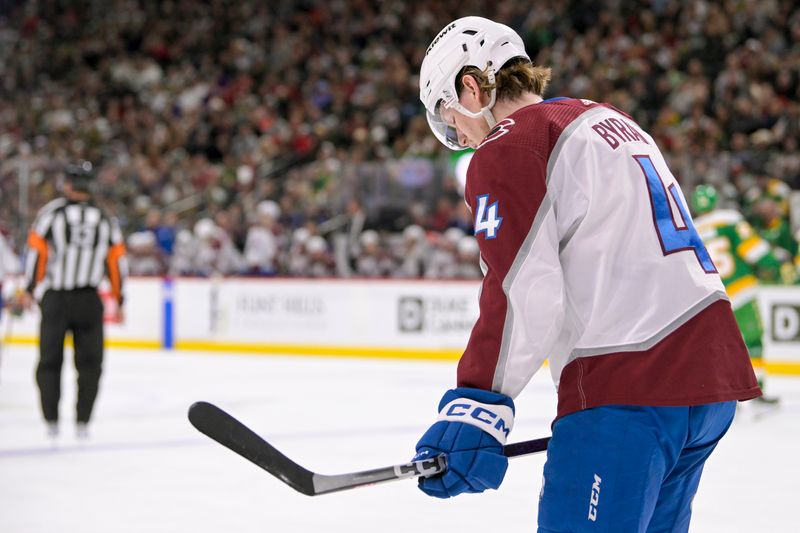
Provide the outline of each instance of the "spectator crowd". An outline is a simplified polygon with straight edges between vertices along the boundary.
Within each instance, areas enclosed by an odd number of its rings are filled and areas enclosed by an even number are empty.
[[[684,0],[539,2],[309,0],[292,2],[111,0],[107,1],[0,1],[0,230],[11,235],[19,251],[33,212],[58,193],[58,173],[66,161],[89,158],[99,168],[96,191],[102,205],[119,219],[126,234],[132,273],[146,275],[256,275],[480,278],[471,218],[463,203],[452,159],[429,132],[418,98],[418,68],[431,36],[453,18],[474,13],[507,23],[521,34],[535,63],[554,68],[548,96],[571,96],[610,102],[636,119],[655,138],[687,193],[700,182],[716,185],[726,205],[742,209],[760,230],[790,223],[790,190],[800,188],[800,6],[792,0]]]

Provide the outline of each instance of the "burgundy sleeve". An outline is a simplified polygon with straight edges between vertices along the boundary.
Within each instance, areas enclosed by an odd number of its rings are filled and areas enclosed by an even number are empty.
[[[473,158],[468,172],[465,196],[473,215],[481,257],[486,267],[479,300],[480,315],[472,330],[467,346],[458,364],[457,379],[458,386],[470,387],[491,390],[503,340],[507,319],[508,302],[503,283],[531,229],[546,192],[546,159],[531,148],[500,139],[480,147]],[[489,232],[480,232],[480,217],[488,214],[479,210],[479,197],[486,197],[485,205],[497,205],[496,217],[502,219],[493,238]]]

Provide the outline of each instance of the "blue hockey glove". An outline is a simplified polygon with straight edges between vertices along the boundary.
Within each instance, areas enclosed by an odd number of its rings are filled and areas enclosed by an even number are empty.
[[[442,454],[447,454],[448,468],[444,474],[419,479],[419,488],[428,495],[441,498],[448,498],[465,492],[478,493],[488,489],[497,489],[504,478],[508,462],[502,448],[513,425],[514,405],[511,397],[489,391],[462,387],[447,391],[440,402],[438,421],[433,424],[417,443],[415,461]]]

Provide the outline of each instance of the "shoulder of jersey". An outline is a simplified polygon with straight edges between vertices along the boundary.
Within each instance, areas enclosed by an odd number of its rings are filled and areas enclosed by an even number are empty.
[[[541,141],[550,136],[552,132],[551,126],[555,125],[558,129],[562,129],[581,114],[595,106],[600,105],[592,101],[568,98],[551,101],[546,101],[530,105],[517,111],[510,116],[498,122],[490,131],[478,147],[478,154],[481,149],[508,144],[523,144],[529,146],[539,144],[536,142],[531,143],[532,138]]]
[[[66,205],[67,203],[66,198],[57,198],[52,200],[43,206],[39,211],[40,214],[46,214]]]

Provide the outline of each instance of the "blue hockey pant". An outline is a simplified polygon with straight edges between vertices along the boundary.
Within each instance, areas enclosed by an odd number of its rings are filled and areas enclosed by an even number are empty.
[[[688,532],[692,500],[697,490],[704,464],[734,419],[735,401],[688,407],[604,406],[569,414],[556,421],[547,453],[542,491],[539,504],[539,533],[677,533]]]

